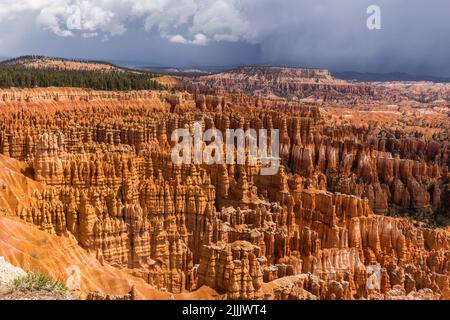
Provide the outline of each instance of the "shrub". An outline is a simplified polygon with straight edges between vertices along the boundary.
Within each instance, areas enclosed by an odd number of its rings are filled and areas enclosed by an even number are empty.
[[[13,280],[10,285],[12,291],[30,292],[31,291],[45,291],[49,292],[63,295],[67,294],[69,290],[64,282],[60,281],[55,281],[42,274],[38,273],[28,272],[26,275],[18,277]]]

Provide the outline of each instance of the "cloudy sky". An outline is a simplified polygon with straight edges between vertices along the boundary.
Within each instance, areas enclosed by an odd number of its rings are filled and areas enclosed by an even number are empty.
[[[9,57],[27,54],[34,54],[107,60],[166,66],[227,66],[243,64],[277,64],[328,68],[335,71],[391,72],[396,71],[443,76],[450,76],[450,0],[226,0],[0,0],[0,56]],[[381,10],[381,30],[369,30],[366,25],[368,5],[377,4]]]

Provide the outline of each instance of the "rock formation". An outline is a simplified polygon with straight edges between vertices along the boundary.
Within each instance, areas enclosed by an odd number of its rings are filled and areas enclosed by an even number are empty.
[[[373,90],[370,86],[361,84],[354,84],[341,80],[332,77],[329,71],[324,69],[317,69],[277,67],[242,67],[235,70],[196,78],[192,81],[197,85],[202,85],[206,87],[201,90],[212,90],[216,92],[226,91],[239,92],[265,97],[280,97],[290,99],[295,99],[311,97],[327,100],[363,96],[369,97],[373,95]]]
[[[158,92],[98,92],[79,89],[0,90],[0,150],[5,168],[0,167],[0,207],[7,216],[15,216],[55,237],[75,239],[80,248],[94,255],[99,266],[117,268],[168,295],[201,292],[206,287],[213,288],[218,295],[232,299],[450,299],[450,239],[444,228],[429,228],[434,223],[446,224],[449,218],[448,141],[442,138],[448,124],[437,125],[432,136],[373,121],[350,123],[336,116],[334,107],[235,94],[220,95]],[[194,122],[199,122],[202,129],[279,129],[281,166],[274,176],[261,175],[261,163],[247,160],[245,164],[175,164],[171,158],[171,133],[176,129],[193,128]],[[300,83],[289,87],[279,78],[271,78],[280,90],[287,89],[304,93],[318,86],[327,92],[331,75],[319,70],[313,73],[297,70],[302,79],[309,79],[309,88]],[[89,291],[89,300],[131,299],[134,294],[126,295],[123,288],[119,294]],[[368,88],[343,85],[340,94],[367,94]],[[223,80],[223,86],[232,91],[234,85]],[[290,76],[289,72],[281,70],[280,76]]]

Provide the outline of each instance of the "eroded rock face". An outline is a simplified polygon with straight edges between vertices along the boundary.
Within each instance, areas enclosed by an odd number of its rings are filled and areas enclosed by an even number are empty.
[[[294,99],[310,97],[327,100],[353,97],[365,96],[369,97],[373,95],[373,90],[370,86],[362,84],[355,84],[333,78],[329,71],[324,69],[316,69],[277,67],[242,67],[235,70],[201,77],[193,80],[195,84],[204,86],[203,90],[206,90],[218,92],[223,91],[242,92],[248,94],[265,97],[280,97],[290,99]]]
[[[133,286],[129,293],[124,295],[114,295],[104,294],[100,292],[97,291],[91,292],[87,295],[86,300],[104,301],[108,300],[109,301],[119,301],[136,300],[137,295],[135,286]]]
[[[29,163],[23,173],[46,186],[43,190],[35,190],[28,204],[17,205],[13,214],[45,231],[63,237],[75,237],[82,247],[95,255],[100,263],[124,269],[162,291],[174,293],[194,292],[205,285],[232,299],[450,299],[450,240],[444,230],[416,226],[410,219],[388,216],[399,211],[426,217],[448,216],[448,145],[440,140],[365,124],[350,125],[340,122],[330,123],[323,108],[235,95],[216,96],[143,92],[132,94],[99,93],[70,89],[63,99],[74,102],[54,101],[59,92],[21,91],[19,96],[31,96],[34,102],[19,102],[15,92],[2,92],[7,102],[0,109],[0,153]],[[261,176],[259,164],[175,165],[171,159],[171,133],[178,128],[193,128],[194,121],[199,121],[202,128],[233,129],[279,129],[281,166],[275,176]],[[92,293],[90,299],[127,299],[132,296],[114,296]]]

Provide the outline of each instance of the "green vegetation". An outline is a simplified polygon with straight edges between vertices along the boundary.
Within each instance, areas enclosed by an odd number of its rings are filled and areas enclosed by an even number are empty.
[[[16,278],[12,281],[10,285],[10,289],[15,292],[19,291],[23,292],[46,291],[51,293],[63,295],[68,294],[69,290],[63,281],[55,281],[50,279],[46,276],[42,274],[38,273],[28,272],[25,276],[21,276]]]
[[[109,72],[79,71],[70,71],[31,69],[9,67],[5,67],[0,67],[0,88],[7,88],[14,87],[23,88],[46,87],[70,87],[89,88],[97,90],[116,90],[120,91],[135,90],[161,90],[165,87],[150,79],[152,75],[148,73],[128,72],[121,72],[117,71]]]

